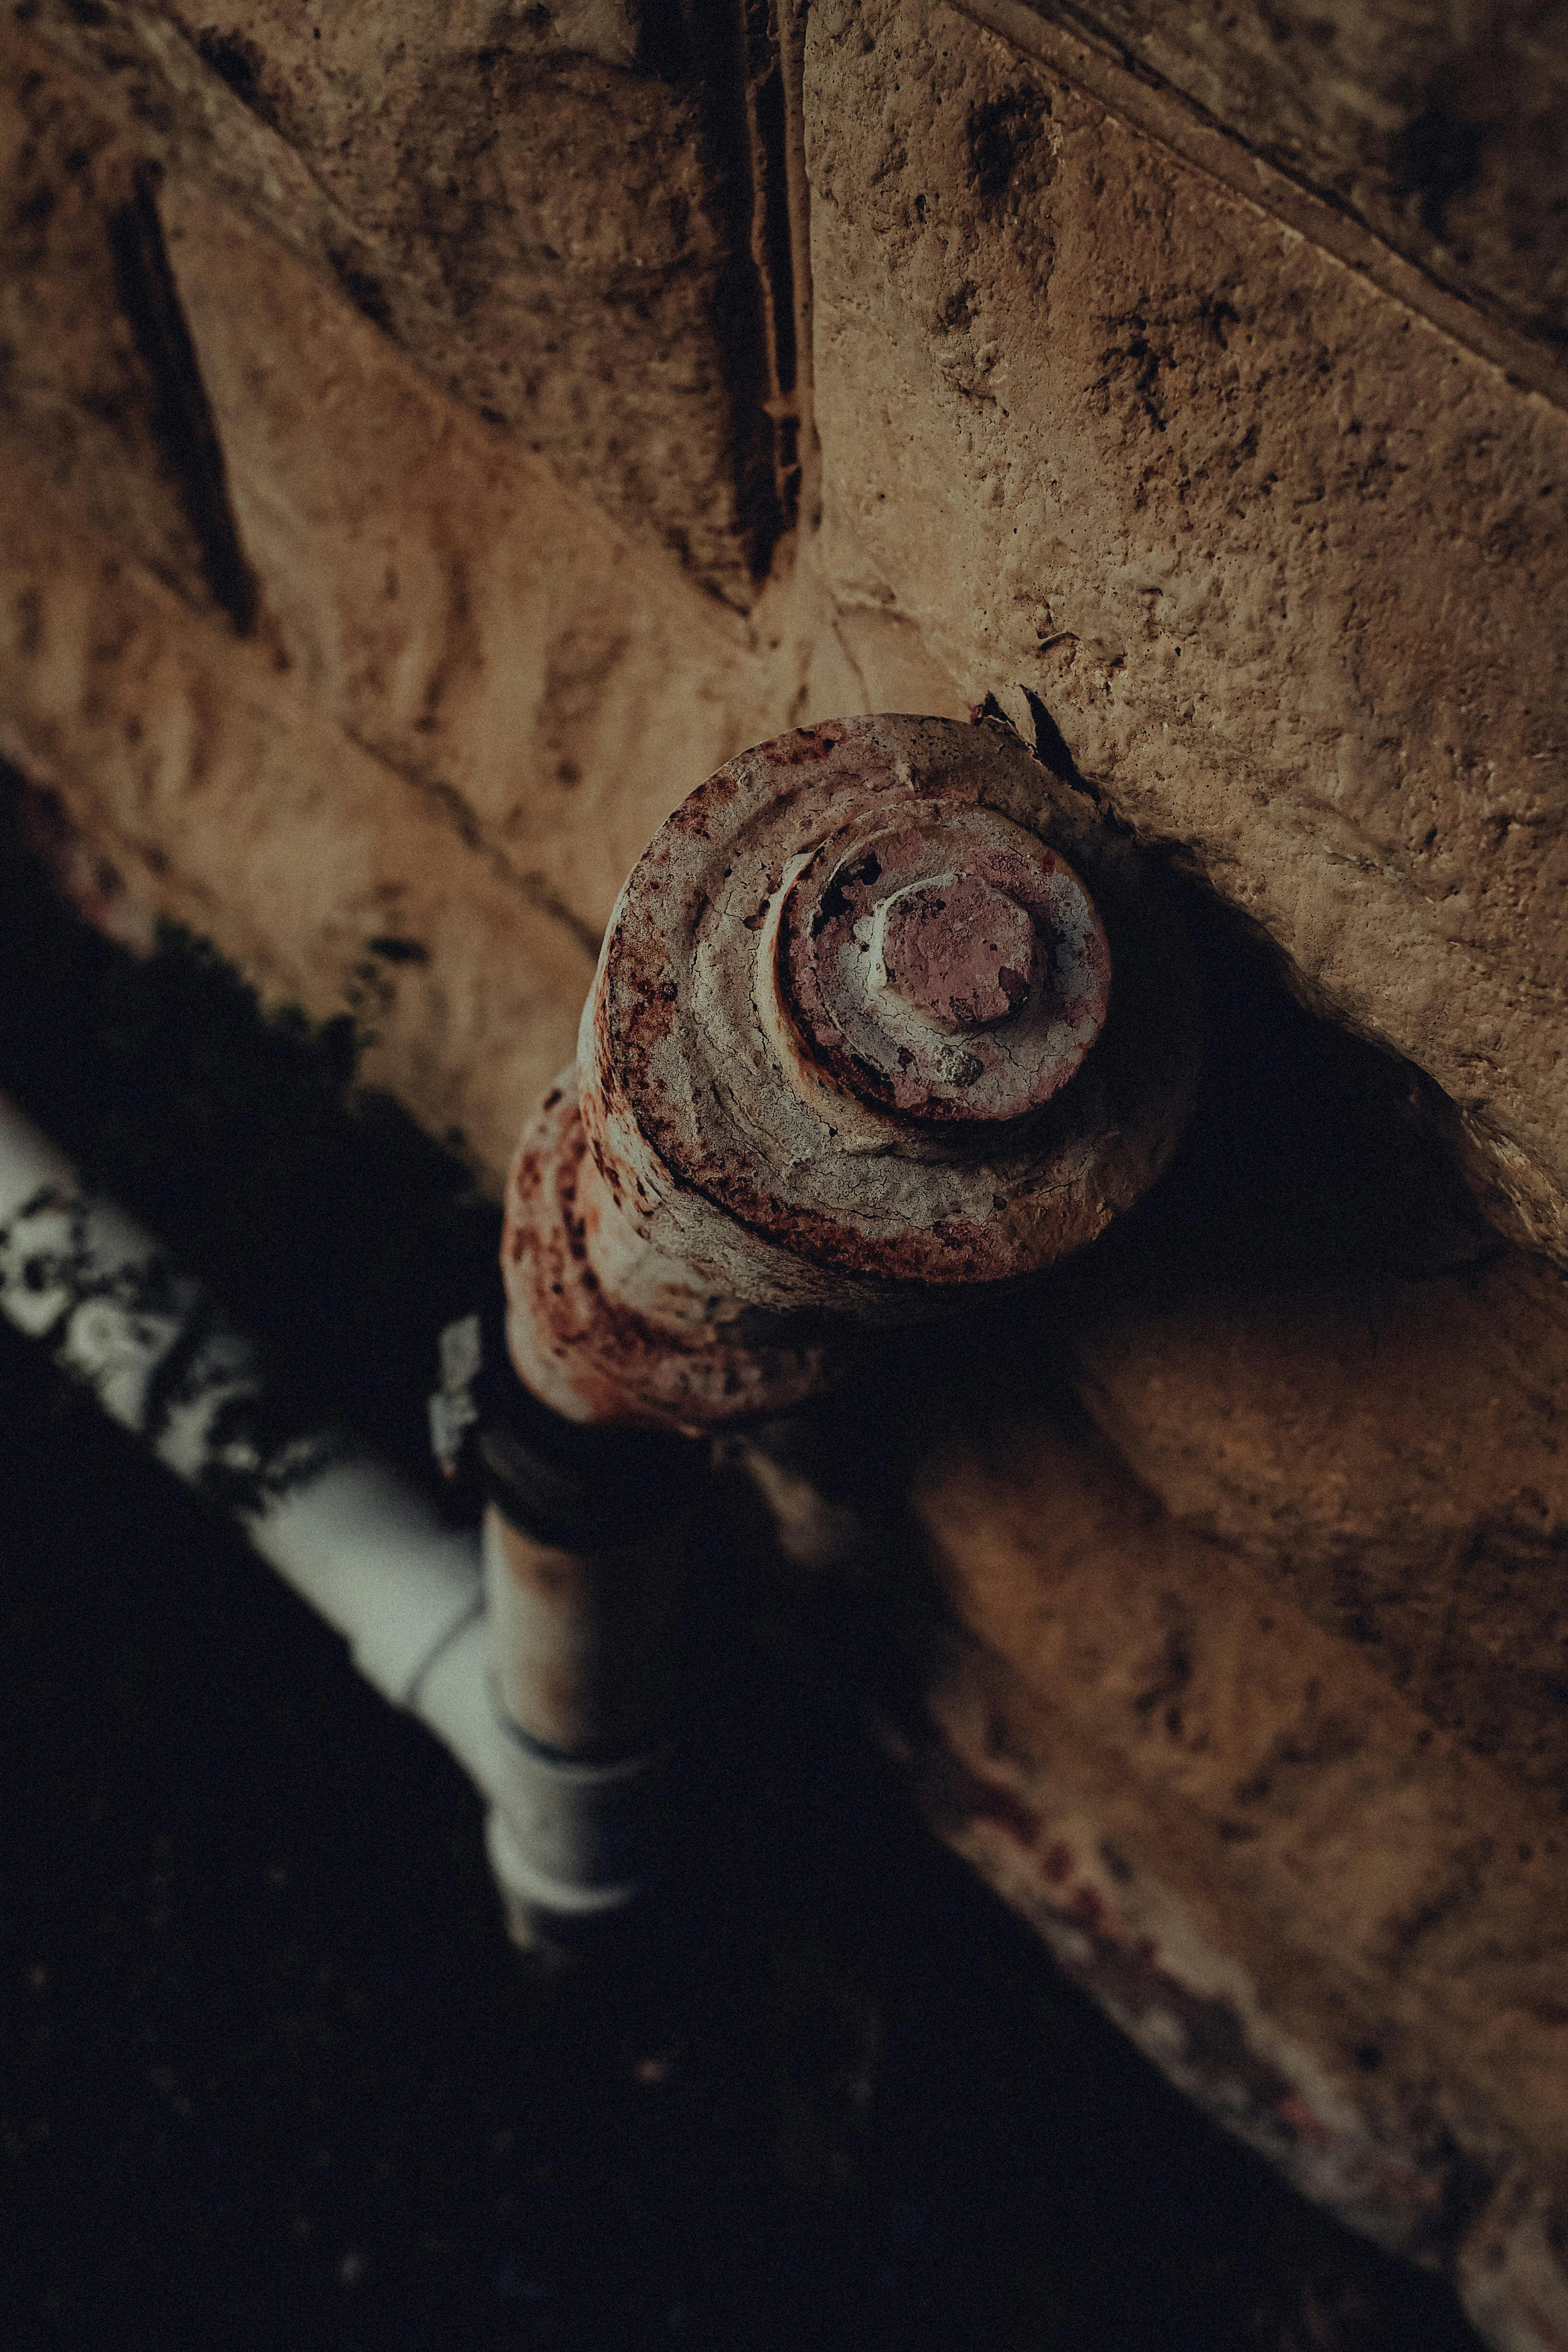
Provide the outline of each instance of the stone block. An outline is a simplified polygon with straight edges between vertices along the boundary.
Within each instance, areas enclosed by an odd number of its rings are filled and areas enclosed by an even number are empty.
[[[963,1630],[936,1672],[932,1704],[941,1746],[904,1750],[934,1825],[1034,1924],[1064,1966],[1179,2084],[1282,2168],[1303,2191],[1384,2244],[1447,2271],[1488,2340],[1512,2352],[1549,2352],[1568,2328],[1561,2236],[1568,2200],[1568,1853],[1559,1809],[1505,1779],[1398,1696],[1357,1646],[1327,1633],[1247,1560],[1177,1525],[1090,1432],[1028,1418],[1011,1433],[994,1418],[957,1436],[928,1466],[916,1495],[941,1587]]]
[[[1157,78],[1249,149],[1277,163],[1355,216],[1426,271],[1545,344],[1561,348],[1568,330],[1568,18],[1559,0],[1508,0],[1475,18],[1432,0],[1405,0],[1395,8],[1351,0],[1279,5],[1250,0],[1220,12],[1171,6],[1168,0],[1093,0],[1088,8],[1026,0],[1029,15],[1066,22]]]
[[[1074,1338],[1078,1391],[1139,1479],[1179,1521],[1252,1564],[1324,1629],[1363,1647],[1368,1660],[1431,1719],[1558,1803],[1568,1803],[1568,1299],[1562,1273],[1542,1260],[1510,1253],[1407,1282],[1373,1276],[1251,1290],[1220,1286],[1102,1312]]]

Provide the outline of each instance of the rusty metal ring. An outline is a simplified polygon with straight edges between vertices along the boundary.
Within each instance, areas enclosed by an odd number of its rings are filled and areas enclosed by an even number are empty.
[[[1159,871],[1087,796],[1051,774],[1004,728],[883,715],[833,722],[767,743],[721,768],[661,828],[626,887],[607,937],[579,1049],[583,1115],[598,1166],[620,1209],[651,1247],[706,1266],[733,1297],[780,1311],[823,1306],[879,1319],[931,1311],[916,1286],[983,1285],[1026,1273],[1083,1245],[1142,1194],[1173,1153],[1189,1111],[1199,1049],[1196,1000],[1179,919]],[[1090,950],[1089,919],[1079,919],[1074,1022],[1096,1024],[1026,1097],[1024,1117],[966,1118],[951,1105],[913,1117],[825,1049],[787,929],[795,891],[826,845],[913,834],[936,842],[944,825],[1012,845],[1018,830],[1041,845],[1037,872],[1071,875],[1104,942]],[[973,973],[986,1014],[1022,971],[998,953],[994,969]]]
[[[1112,971],[1104,928],[1083,884],[1063,857],[1034,834],[990,808],[950,801],[934,803],[915,821],[827,842],[785,890],[778,939],[778,982],[804,1051],[819,1071],[858,1097],[914,1119],[994,1126],[1026,1117],[1072,1079],[1105,1027]]]

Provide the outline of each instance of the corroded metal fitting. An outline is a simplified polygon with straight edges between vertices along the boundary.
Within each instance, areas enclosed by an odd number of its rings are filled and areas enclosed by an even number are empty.
[[[1173,1155],[1189,1111],[1197,1060],[1197,1010],[1180,926],[1160,876],[1084,793],[1053,776],[1003,727],[878,716],[808,728],[741,755],[700,786],[661,828],[627,882],[606,935],[576,1060],[524,1139],[509,1181],[504,1252],[510,1354],[528,1385],[569,1418],[702,1429],[788,1409],[829,1379],[855,1328],[911,1320],[976,1290],[1034,1272],[1089,1243],[1144,1192]]]
[[[988,808],[956,806],[911,821],[900,811],[879,831],[863,823],[822,845],[778,894],[777,950],[759,970],[758,1004],[791,1081],[809,1101],[827,1087],[856,1107],[886,1109],[900,1119],[991,1128],[1018,1120],[1047,1101],[1073,1076],[1105,1026],[1111,964],[1103,927],[1084,887],[1061,856],[1016,822]]]

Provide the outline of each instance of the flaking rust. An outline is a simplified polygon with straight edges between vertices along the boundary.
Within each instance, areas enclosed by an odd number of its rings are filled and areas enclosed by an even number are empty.
[[[699,1270],[659,1258],[640,1244],[635,1224],[590,1153],[579,1110],[575,1071],[567,1073],[552,1091],[515,1158],[508,1181],[502,1264],[508,1299],[508,1336],[514,1367],[537,1396],[572,1420],[623,1426],[710,1431],[790,1409],[821,1386],[827,1367],[821,1334],[802,1322],[742,1308],[704,1285]]]
[[[872,1329],[916,1320],[1080,1249],[1143,1193],[1174,1152],[1189,1111],[1198,1054],[1197,1013],[1182,932],[1161,877],[1129,841],[997,725],[889,716],[834,721],[754,749],[718,771],[662,826],[628,881],[608,929],[577,1055],[522,1141],[509,1181],[504,1261],[513,1364],[533,1391],[569,1419],[699,1431],[780,1414],[847,1371]]]

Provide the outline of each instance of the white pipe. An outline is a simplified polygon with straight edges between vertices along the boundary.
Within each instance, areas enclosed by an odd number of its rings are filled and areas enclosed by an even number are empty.
[[[634,1816],[647,1761],[584,1765],[542,1751],[510,1723],[496,1702],[479,1533],[454,1532],[395,1466],[336,1432],[276,1433],[256,1346],[224,1319],[203,1286],[176,1268],[159,1242],[117,1207],[85,1192],[68,1159],[0,1097],[0,1312],[93,1391],[101,1406],[187,1484],[226,1503],[259,1554],[347,1640],[355,1665],[390,1702],[412,1712],[446,1744],[490,1802],[486,1841],[515,1932],[566,1931],[626,1908],[640,1890],[616,1813]]]

